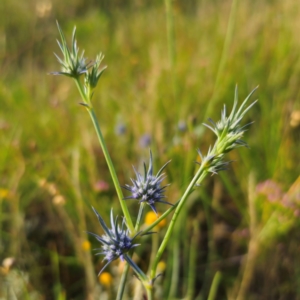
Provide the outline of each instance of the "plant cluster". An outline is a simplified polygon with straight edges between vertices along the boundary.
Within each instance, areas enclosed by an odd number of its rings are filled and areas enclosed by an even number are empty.
[[[256,101],[248,105],[250,97],[256,89],[255,88],[238,108],[238,88],[235,89],[233,109],[228,117],[225,105],[221,115],[221,119],[218,123],[210,120],[211,125],[204,124],[216,134],[217,138],[213,146],[208,151],[205,156],[198,150],[201,160],[198,169],[179,200],[173,204],[165,201],[165,190],[168,185],[161,185],[165,177],[163,172],[170,161],[163,165],[155,176],[153,165],[153,159],[151,149],[148,169],[144,163],[144,174],[140,174],[134,167],[136,179],[131,179],[131,185],[126,184],[122,187],[131,193],[124,198],[113,163],[111,159],[94,110],[92,100],[94,90],[105,68],[100,66],[104,55],[99,54],[94,61],[87,61],[82,51],[81,55],[76,40],[76,28],[73,32],[71,47],[68,47],[66,39],[59,25],[57,23],[61,39],[58,44],[63,57],[56,56],[61,66],[61,71],[51,73],[55,75],[64,75],[74,79],[82,99],[81,105],[85,107],[90,116],[94,126],[112,178],[123,214],[123,219],[120,226],[118,218],[114,218],[112,209],[110,216],[110,229],[96,209],[92,208],[104,232],[102,236],[90,232],[101,244],[97,255],[103,255],[106,262],[99,274],[105,269],[108,264],[117,259],[125,260],[127,264],[124,269],[118,292],[117,299],[122,299],[127,274],[129,266],[133,269],[146,291],[148,300],[152,300],[155,280],[158,275],[157,268],[166,247],[172,237],[172,233],[179,216],[191,193],[198,188],[209,173],[215,174],[227,168],[231,161],[225,161],[225,154],[237,148],[247,146],[246,142],[242,140],[245,132],[250,124],[240,125],[247,111],[252,108]],[[133,260],[132,255],[136,247],[142,245],[134,243],[137,237],[152,233],[151,230],[173,212],[173,214],[163,238],[154,257],[150,262],[149,273],[143,272]],[[156,221],[141,230],[141,223],[146,203],[157,216]],[[138,199],[139,211],[135,225],[126,203],[125,199]],[[156,207],[157,203],[172,205],[159,217]]]

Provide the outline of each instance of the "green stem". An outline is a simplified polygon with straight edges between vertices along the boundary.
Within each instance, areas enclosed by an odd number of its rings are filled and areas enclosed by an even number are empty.
[[[112,179],[114,183],[115,187],[119,200],[128,228],[133,235],[134,231],[135,233],[133,224],[127,207],[125,203],[123,194],[116,173],[107,148],[98,122],[94,111],[93,108],[88,108],[89,113],[96,131],[98,138],[100,144],[106,160]]]
[[[126,281],[128,274],[129,269],[129,265],[127,262],[126,264],[123,271],[120,283],[118,288],[118,292],[116,300],[120,300],[122,299],[125,288]],[[135,227],[135,232],[138,232],[140,228],[143,211],[145,204],[146,203],[142,203],[140,206],[136,224]],[[129,254],[130,256],[132,255],[130,254]]]
[[[175,210],[178,205],[180,201],[179,201],[171,207],[163,214],[154,222],[145,229],[143,230],[143,234],[147,233],[148,232],[152,229],[159,223],[164,219],[174,210]]]
[[[171,283],[168,296],[168,299],[174,299],[175,297],[175,295],[178,290],[179,271],[180,267],[179,263],[180,259],[179,260],[180,252],[180,239],[178,229],[177,232],[175,230],[174,235],[175,236],[174,240],[171,241],[173,242],[172,249],[172,258],[173,256],[172,262],[172,266]]]
[[[194,177],[190,183],[182,197],[179,202],[174,213],[169,226],[167,230],[166,234],[157,253],[156,257],[152,265],[151,271],[150,278],[153,279],[156,277],[156,272],[157,266],[166,247],[173,231],[176,222],[180,212],[188,197],[196,184],[200,184],[200,182],[204,179],[208,172],[206,170],[204,165],[202,164]]]
[[[188,280],[187,295],[185,299],[190,300],[194,299],[195,290],[196,274],[196,265],[197,251],[198,253],[197,248],[199,244],[199,235],[200,235],[198,227],[199,226],[198,221],[197,219],[193,221],[193,233],[190,245],[189,261]]]
[[[75,80],[74,78],[77,87],[79,91],[80,95],[84,102],[84,103],[89,104],[90,104],[90,100],[89,98],[84,91],[84,89],[80,80],[78,79],[80,78],[76,78]]]
[[[153,291],[153,287],[152,287],[148,289],[146,289],[147,295],[147,300],[153,300],[154,299],[153,296],[154,298]]]
[[[212,215],[210,211],[210,203],[208,202],[203,202],[203,208],[207,224],[208,240],[208,256],[207,260],[210,267],[205,268],[204,275],[204,277],[201,292],[199,293],[200,299],[205,299],[205,296],[207,293],[211,279],[213,270],[210,264],[215,260],[216,260],[216,254],[213,235],[213,226],[211,217]]]
[[[145,203],[141,203],[140,206],[137,219],[135,227],[135,231],[138,232],[140,228],[142,216],[143,216],[143,212],[145,205]]]
[[[131,233],[132,234],[136,233],[135,232],[133,224],[127,207],[125,203],[123,194],[116,173],[114,166],[110,157],[109,152],[107,148],[94,110],[90,102],[90,92],[85,93],[82,85],[79,79],[75,79],[76,84],[83,100],[87,110],[92,120],[97,136],[108,166],[114,184],[119,200],[126,222],[128,228]]]
[[[126,281],[129,269],[129,265],[130,264],[126,263],[124,268],[123,271],[119,285],[116,300],[122,300],[123,295],[124,293]]]
[[[150,257],[150,261],[149,265],[150,267],[155,258],[155,255],[157,251],[159,244],[159,235],[158,233],[154,233],[153,235],[152,233],[152,247]],[[148,274],[150,271],[151,270],[148,270]]]
[[[85,92],[82,84],[79,79],[75,79],[76,84],[82,99],[83,99],[86,108],[91,118],[93,124],[101,147],[105,158],[113,181],[119,200],[126,222],[128,228],[133,235],[140,227],[141,216],[142,218],[143,205],[141,206],[136,226],[136,228],[134,228],[128,209],[125,203],[123,194],[116,173],[114,166],[111,159],[104,139],[94,110],[91,104],[90,97],[90,91]],[[119,287],[117,296],[116,300],[121,300],[123,296],[125,288],[126,281],[129,269],[129,264],[126,258],[127,263],[124,268]],[[148,295],[148,290],[146,287],[147,293]],[[145,276],[144,281],[146,277]]]
[[[137,276],[141,281],[147,290],[148,285],[150,286],[147,275],[139,268],[127,254],[124,254],[123,256],[126,261],[132,268],[137,275]]]
[[[208,298],[208,300],[214,300],[216,296],[218,287],[221,280],[222,275],[221,274],[219,271],[217,271],[214,277],[210,290]]]

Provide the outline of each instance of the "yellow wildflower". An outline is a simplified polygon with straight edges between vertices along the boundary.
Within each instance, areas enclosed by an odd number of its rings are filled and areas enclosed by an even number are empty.
[[[146,214],[145,219],[145,223],[146,225],[150,225],[156,221],[159,216],[160,218],[161,214],[156,215],[153,211],[150,211]],[[163,220],[159,222],[157,226],[160,228],[164,227],[166,225],[166,221],[164,218]]]
[[[107,287],[111,286],[113,279],[110,273],[106,272],[102,272],[99,277],[99,280],[100,284],[101,284]]]
[[[4,188],[0,188],[0,198],[8,198],[9,192],[10,191]]]
[[[166,263],[164,261],[160,261],[157,266],[157,269],[158,273],[163,273],[165,271],[166,267]]]
[[[82,249],[85,251],[89,251],[91,247],[91,245],[89,241],[88,240],[84,240],[86,241],[83,241],[82,245]]]

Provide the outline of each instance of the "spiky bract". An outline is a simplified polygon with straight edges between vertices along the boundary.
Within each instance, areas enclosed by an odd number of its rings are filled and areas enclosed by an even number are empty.
[[[149,205],[153,211],[157,214],[157,211],[155,205],[157,203],[165,203],[171,205],[171,203],[161,200],[165,198],[164,190],[168,185],[161,187],[161,184],[165,177],[162,172],[167,165],[171,161],[169,161],[160,169],[156,175],[153,175],[153,165],[152,154],[150,150],[150,159],[149,166],[147,172],[146,164],[144,164],[144,177],[133,167],[136,175],[136,179],[131,179],[133,185],[131,186],[127,184],[123,187],[130,191],[131,195],[123,199],[135,199],[140,200],[140,203],[145,203]]]
[[[116,259],[120,257],[121,260],[128,259],[124,257],[129,250],[139,245],[133,243],[135,237],[140,233],[137,233],[134,237],[130,238],[129,231],[126,226],[125,219],[123,219],[121,226],[118,225],[117,218],[114,220],[112,209],[110,214],[111,230],[107,227],[104,221],[97,211],[92,207],[93,210],[98,218],[99,222],[105,233],[102,236],[89,232],[88,233],[93,235],[102,244],[102,248],[96,249],[94,250],[103,250],[95,255],[104,255],[104,258],[107,262],[104,267],[100,270],[99,275],[104,270],[109,263]]]
[[[58,72],[52,72],[53,75],[65,75],[70,77],[77,78],[81,75],[87,72],[89,66],[88,65],[84,56],[84,51],[79,55],[79,49],[77,45],[76,36],[76,27],[74,27],[72,38],[72,45],[71,50],[67,44],[66,39],[61,28],[60,27],[58,21],[57,24],[61,39],[61,42],[57,40],[60,49],[64,57],[62,58],[55,54],[58,60],[61,65],[62,71]]]
[[[230,151],[238,147],[248,145],[241,139],[243,135],[247,128],[251,123],[249,123],[243,126],[240,126],[240,123],[245,115],[252,107],[257,101],[257,100],[252,103],[247,107],[245,107],[252,94],[256,91],[257,88],[253,89],[251,93],[247,97],[241,105],[237,111],[238,99],[238,89],[236,85],[235,93],[233,109],[228,117],[226,115],[226,107],[224,104],[224,108],[221,114],[221,120],[216,123],[211,119],[208,119],[213,126],[207,124],[203,124],[210,129],[216,134],[218,138],[214,147],[217,147],[216,151],[219,153],[225,153]]]
[[[229,165],[230,161],[224,161],[223,159],[226,153],[236,148],[243,146],[247,147],[247,143],[242,140],[243,135],[247,128],[251,123],[241,126],[240,123],[246,113],[257,101],[255,101],[245,108],[248,101],[257,88],[254,89],[247,97],[241,105],[237,111],[238,97],[238,89],[236,86],[235,92],[234,103],[232,111],[228,117],[226,115],[226,107],[224,104],[224,108],[221,114],[221,120],[216,123],[211,119],[209,120],[213,126],[205,124],[204,125],[213,131],[217,136],[217,140],[212,148],[210,147],[206,156],[203,155],[199,149],[198,152],[201,158],[201,162],[200,165],[204,166],[208,172],[215,174],[222,170],[226,170],[228,165]]]

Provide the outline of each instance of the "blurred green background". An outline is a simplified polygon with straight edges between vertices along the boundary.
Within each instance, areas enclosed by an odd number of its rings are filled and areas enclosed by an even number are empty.
[[[94,105],[122,186],[134,176],[132,165],[140,169],[143,162],[147,162],[151,146],[157,171],[170,158],[173,162],[167,167],[168,201],[175,203],[193,176],[198,148],[205,153],[215,137],[202,124],[210,117],[217,122],[224,103],[231,109],[237,83],[241,102],[255,86],[260,85],[252,99],[260,99],[246,117],[245,123],[254,121],[245,138],[250,147],[229,154],[227,160],[234,160],[228,171],[207,179],[204,185],[192,194],[164,257],[163,274],[156,283],[157,299],[207,299],[214,278],[216,299],[300,299],[299,217],[300,213],[300,2],[292,0],[238,1],[201,0],[173,1],[169,11],[163,1],[77,0],[2,0],[0,4],[0,175],[0,299],[114,299],[121,266],[116,262],[106,270],[114,280],[98,280],[96,276],[102,265],[100,256],[94,256],[92,249],[99,246],[85,231],[102,233],[90,206],[94,206],[106,220],[111,206],[120,215],[119,204],[101,151],[88,115],[78,103],[80,99],[73,82],[67,78],[48,75],[59,68],[54,52],[60,55],[56,40],[59,36],[55,21],[58,20],[69,42],[76,24],[79,49],[85,49],[85,56],[91,60],[101,51],[105,56],[104,63],[108,66],[94,95]],[[144,239],[135,259],[145,271],[151,251],[151,239]],[[130,274],[126,298],[131,300],[138,281]],[[137,213],[136,201],[127,201],[133,215]],[[167,207],[161,204],[157,209],[163,213]]]

